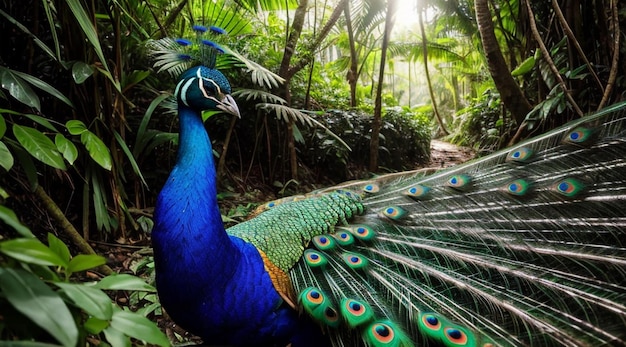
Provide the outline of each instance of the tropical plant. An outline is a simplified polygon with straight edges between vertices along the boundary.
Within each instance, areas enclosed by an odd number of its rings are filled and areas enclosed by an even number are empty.
[[[125,290],[154,293],[155,289],[139,278],[131,275],[113,275],[105,277],[98,281],[75,282],[77,275],[105,263],[105,258],[97,255],[80,255],[71,256],[69,249],[64,242],[52,234],[48,234],[48,246],[37,240],[28,228],[21,224],[14,212],[4,206],[0,206],[0,220],[13,229],[20,237],[0,241],[0,252],[5,258],[0,257],[0,305],[3,313],[0,319],[0,340],[9,340],[32,343],[56,343],[68,347],[106,342],[113,346],[130,346],[131,338],[147,343],[162,346],[170,346],[169,340],[154,323],[144,316],[122,308],[115,304],[105,291],[114,291]]]

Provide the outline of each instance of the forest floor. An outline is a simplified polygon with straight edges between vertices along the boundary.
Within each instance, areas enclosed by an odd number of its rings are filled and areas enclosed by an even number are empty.
[[[438,167],[443,168],[462,163],[471,160],[476,155],[473,149],[466,147],[462,147],[438,140],[433,139],[431,142],[431,167]]]

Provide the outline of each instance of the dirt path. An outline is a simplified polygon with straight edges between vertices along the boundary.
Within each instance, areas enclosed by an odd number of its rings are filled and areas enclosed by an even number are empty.
[[[438,166],[442,168],[462,163],[474,158],[475,154],[471,148],[458,146],[445,142],[433,139],[431,142],[431,166]]]

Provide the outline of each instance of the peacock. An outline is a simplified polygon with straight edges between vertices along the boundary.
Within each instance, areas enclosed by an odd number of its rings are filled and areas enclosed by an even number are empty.
[[[177,161],[157,198],[152,236],[158,293],[163,306],[173,320],[211,345],[254,346],[410,346],[435,345],[458,346],[601,346],[626,345],[626,104],[615,105],[510,148],[455,167],[427,175],[418,171],[386,175],[267,203],[257,216],[225,230],[217,203],[216,175],[211,144],[202,120],[202,111],[219,111],[240,116],[228,79],[215,66],[215,55],[224,50],[216,44],[204,42],[204,64],[189,67],[180,74],[174,93],[177,102],[180,133]]]

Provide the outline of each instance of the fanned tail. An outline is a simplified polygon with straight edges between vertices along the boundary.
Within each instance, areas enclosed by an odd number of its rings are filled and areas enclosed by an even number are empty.
[[[558,345],[573,346],[626,345],[626,112],[623,103],[506,150],[430,176],[417,173],[384,177],[374,181],[358,182],[341,188],[360,189],[365,213],[352,219],[349,225],[335,228],[333,235],[317,235],[303,258],[289,273],[303,309],[326,328],[336,345],[354,346],[363,341],[371,345],[421,345],[427,342],[451,345]]]

